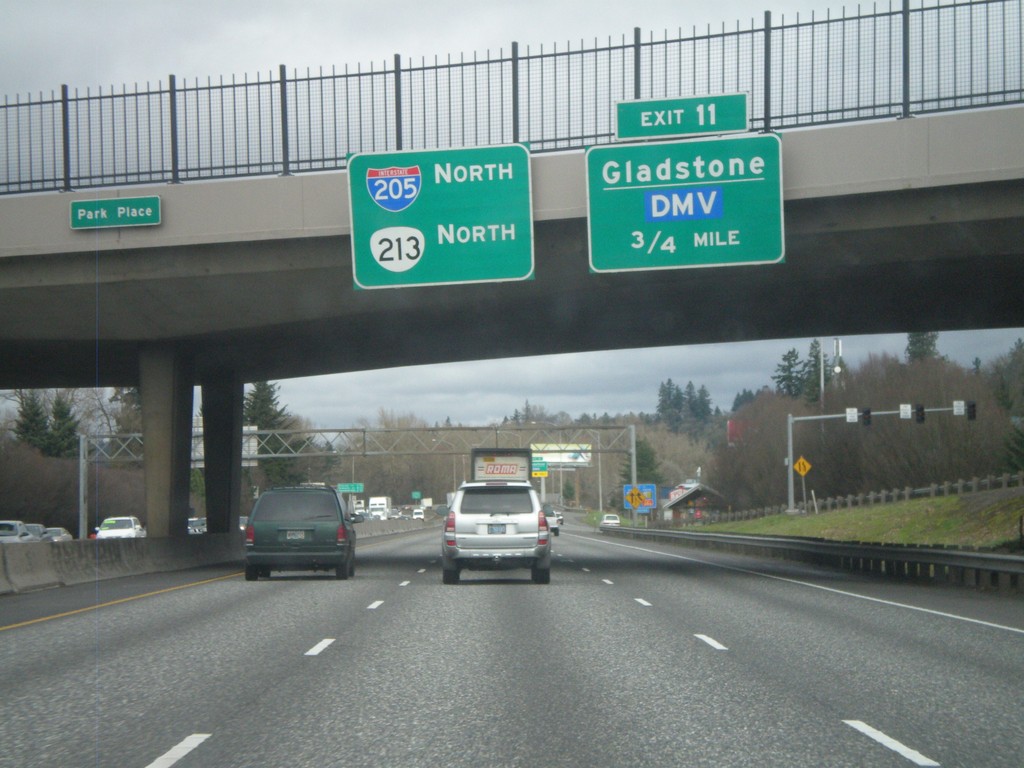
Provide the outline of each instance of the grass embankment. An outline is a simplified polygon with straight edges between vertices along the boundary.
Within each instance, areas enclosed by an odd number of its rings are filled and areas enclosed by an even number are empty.
[[[777,515],[754,520],[703,526],[701,530],[725,532],[817,537],[831,540],[897,544],[939,545],[1020,550],[1020,523],[1024,510],[1024,492],[1020,488],[958,496],[931,498],[797,516]]]
[[[686,529],[695,531],[813,537],[839,541],[856,541],[870,543],[938,545],[1021,551],[1020,531],[1021,519],[1024,514],[1024,489],[1015,488],[958,496],[930,498],[805,515],[775,515],[753,520],[695,526]]]

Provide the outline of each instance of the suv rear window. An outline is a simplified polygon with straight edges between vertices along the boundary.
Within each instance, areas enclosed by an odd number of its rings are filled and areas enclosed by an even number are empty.
[[[282,522],[309,522],[328,519],[338,520],[339,516],[339,506],[332,493],[323,492],[295,491],[293,492],[268,492],[261,496],[252,516],[252,520]]]
[[[460,510],[462,514],[528,514],[534,512],[528,488],[505,488],[501,487],[493,488],[464,488]]]

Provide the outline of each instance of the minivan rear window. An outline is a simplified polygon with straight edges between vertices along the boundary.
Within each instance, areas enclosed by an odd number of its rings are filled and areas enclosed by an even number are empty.
[[[528,514],[534,512],[528,488],[466,488],[463,492],[463,496],[460,508],[461,514]]]
[[[336,520],[340,517],[338,505],[331,493],[298,491],[294,492],[270,492],[261,496],[253,512],[252,521],[297,522],[310,522],[320,520]]]

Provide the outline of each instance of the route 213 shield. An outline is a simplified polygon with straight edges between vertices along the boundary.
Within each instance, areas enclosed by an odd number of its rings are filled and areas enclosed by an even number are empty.
[[[366,174],[367,189],[371,197],[378,206],[389,212],[399,212],[409,207],[416,199],[421,189],[422,179],[419,165],[405,168],[393,167],[377,169],[367,169]]]

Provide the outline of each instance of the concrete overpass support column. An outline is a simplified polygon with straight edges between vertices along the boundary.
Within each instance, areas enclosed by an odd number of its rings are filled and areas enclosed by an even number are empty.
[[[189,516],[189,501],[194,373],[192,361],[170,348],[155,346],[140,351],[140,388],[142,405],[144,462],[146,494],[146,522],[149,537],[187,536],[187,520]]]
[[[207,524],[209,533],[225,533],[237,528],[240,511],[241,477],[241,458],[244,385],[232,374],[228,374],[202,385],[205,479]]]

